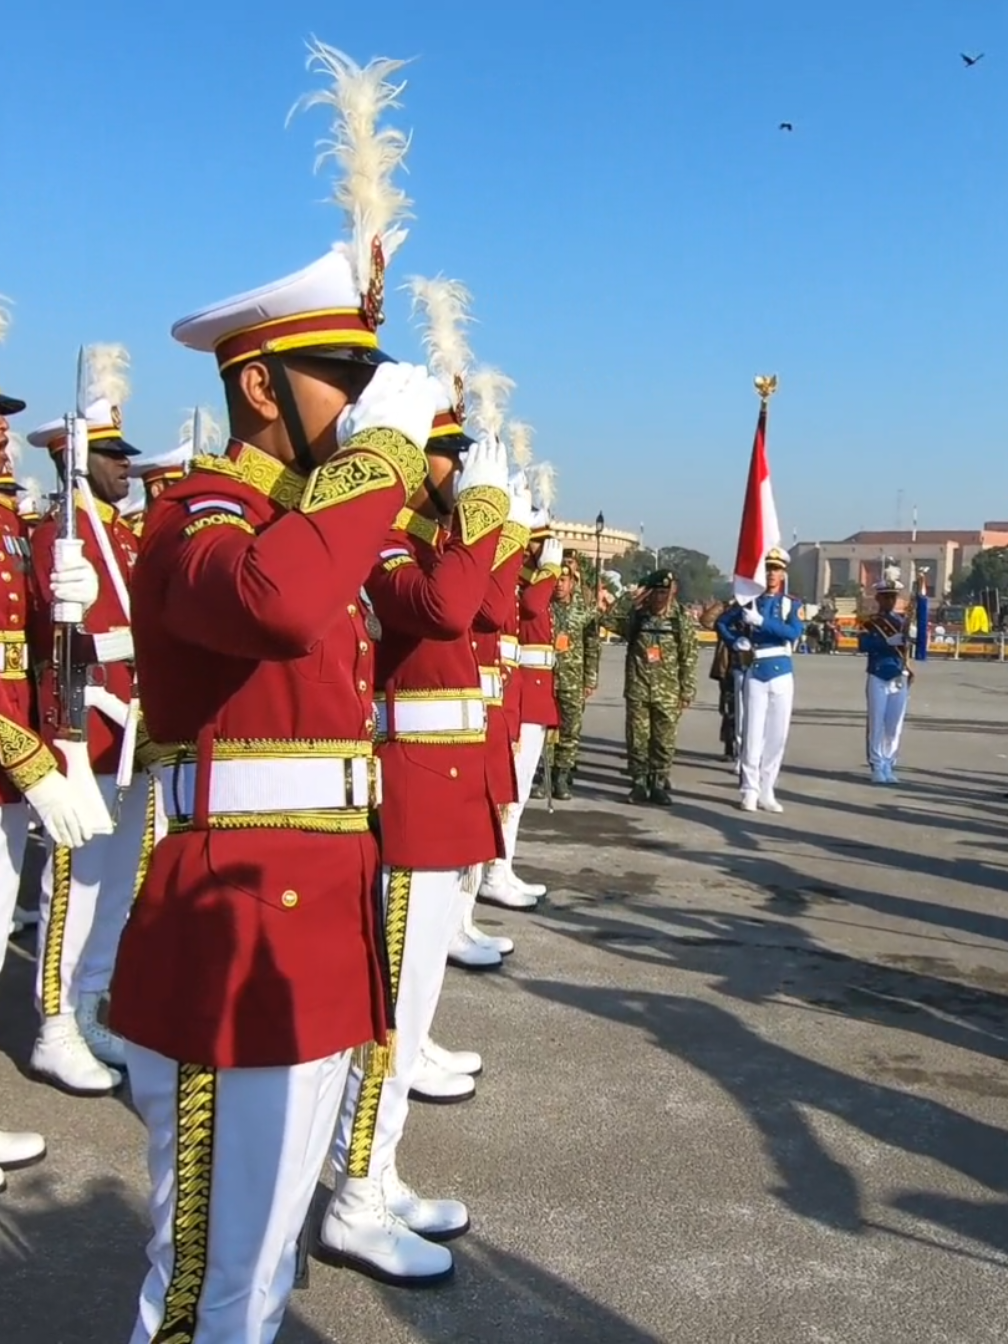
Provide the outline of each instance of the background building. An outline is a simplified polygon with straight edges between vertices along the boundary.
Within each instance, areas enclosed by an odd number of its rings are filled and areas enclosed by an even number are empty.
[[[594,558],[596,551],[596,538],[595,523],[583,523],[558,521],[553,524],[554,532],[567,548],[576,550],[586,556]],[[638,537],[637,533],[605,527],[602,533],[599,550],[603,561],[608,561],[636,548],[638,544]]]
[[[975,556],[985,549],[1008,546],[1008,522],[985,522],[980,530],[859,531],[840,541],[800,542],[792,547],[791,586],[796,593],[819,602],[834,592],[852,594],[854,589],[867,590],[880,578],[884,560],[899,565],[904,581],[908,586],[922,569],[926,569],[928,592],[944,597],[961,573],[969,570]]]

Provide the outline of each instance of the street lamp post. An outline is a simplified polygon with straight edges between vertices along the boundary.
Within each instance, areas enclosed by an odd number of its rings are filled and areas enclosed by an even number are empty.
[[[600,511],[597,516],[595,523],[596,549],[595,555],[596,569],[596,610],[600,609],[601,583],[601,547],[602,537],[605,527],[604,514]]]

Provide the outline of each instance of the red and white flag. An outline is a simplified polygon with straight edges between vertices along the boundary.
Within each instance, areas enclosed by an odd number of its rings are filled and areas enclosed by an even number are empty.
[[[749,602],[767,591],[766,558],[769,551],[781,543],[780,529],[773,493],[766,447],[767,401],[762,400],[753,448],[742,515],[737,553],[733,576],[733,589],[736,600],[741,603]]]

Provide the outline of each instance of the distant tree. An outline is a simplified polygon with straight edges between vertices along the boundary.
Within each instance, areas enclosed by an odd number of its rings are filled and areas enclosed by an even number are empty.
[[[697,603],[728,596],[730,592],[730,581],[712,562],[707,554],[688,548],[668,546],[660,549],[656,559],[655,552],[635,549],[612,561],[609,566],[620,574],[625,584],[636,584],[657,568],[672,570],[677,576],[681,601],[688,603]]]
[[[828,596],[833,599],[846,598],[856,598],[861,596],[862,589],[860,584],[852,579],[845,582],[833,584],[829,590]]]
[[[950,596],[953,603],[965,603],[973,599],[979,601],[986,597],[993,602],[995,592],[999,593],[1003,601],[1008,594],[1008,547],[996,547],[980,551],[973,559],[970,569],[954,580]]]

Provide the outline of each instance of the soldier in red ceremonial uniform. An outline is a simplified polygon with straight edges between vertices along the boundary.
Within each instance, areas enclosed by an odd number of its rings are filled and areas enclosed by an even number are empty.
[[[0,969],[6,955],[7,935],[15,911],[22,863],[30,820],[29,803],[51,837],[68,845],[79,845],[91,834],[67,780],[59,771],[56,760],[39,735],[26,638],[31,592],[28,580],[29,551],[26,528],[16,513],[17,484],[13,469],[14,448],[7,418],[24,410],[25,401],[0,393],[0,534],[4,550],[0,560]],[[0,1191],[6,1186],[5,1172],[34,1164],[45,1156],[45,1139],[38,1133],[0,1131]],[[0,340],[9,324],[6,310],[0,308]]]
[[[313,55],[334,77],[338,120],[332,136],[352,159],[342,191],[361,192],[351,237],[305,270],[179,322],[173,335],[191,349],[214,352],[224,381],[232,438],[223,458],[197,458],[188,477],[161,495],[148,518],[135,576],[137,661],[146,726],[152,739],[170,745],[163,762],[168,833],[156,847],[122,939],[113,983],[112,1024],[126,1039],[132,1096],[148,1130],[153,1236],[132,1344],[270,1344],[278,1332],[294,1279],[297,1242],[329,1147],[353,1048],[385,1045],[389,989],[376,902],[379,857],[371,822],[381,787],[374,757],[373,642],[378,632],[359,591],[397,514],[424,478],[436,393],[426,369],[387,363],[378,348],[385,257],[399,241],[394,212],[375,222],[374,201],[393,196],[388,149],[407,138],[373,124],[400,91],[386,77],[402,63],[381,61],[363,69],[328,47],[314,46]],[[341,121],[348,104],[360,114]]]
[[[519,632],[522,687],[521,726],[516,767],[519,790],[519,802],[509,814],[505,828],[505,840],[509,861],[513,865],[521,816],[529,797],[533,796],[537,766],[543,761],[547,734],[559,725],[559,712],[554,689],[555,656],[553,630],[552,601],[560,574],[563,554],[562,544],[550,531],[549,504],[543,498],[544,484],[552,478],[548,464],[541,464],[540,474],[533,482],[533,494],[537,508],[529,551],[520,577],[519,600],[520,627]]]
[[[73,857],[64,846],[50,845],[42,880],[35,999],[42,1023],[31,1060],[33,1073],[78,1096],[108,1095],[123,1082],[124,1046],[105,1023],[106,1002],[117,945],[131,903],[144,826],[145,790],[139,779],[119,796],[117,778],[124,751],[125,728],[134,694],[133,642],[130,627],[129,587],[137,548],[135,536],[119,517],[117,506],[127,496],[129,460],[139,451],[123,438],[120,405],[128,394],[127,355],[121,346],[89,348],[88,487],[76,495],[76,526],[97,592],[77,643],[76,660],[89,665],[87,750],[96,786],[115,824],[110,834],[98,834]],[[57,734],[58,700],[53,655],[52,582],[59,522],[52,516],[35,527],[31,545],[36,601],[31,639],[37,668],[42,731],[51,747]],[[65,471],[66,425],[62,418],[43,425],[28,436],[30,444],[49,450],[61,480]]]
[[[518,735],[515,668],[504,664],[503,647],[506,631],[517,641],[517,582],[529,536],[532,513],[531,499],[523,472],[516,472],[509,481],[510,507],[498,548],[486,598],[474,624],[474,642],[480,666],[488,715],[488,765],[492,796],[504,821],[508,810],[517,800],[514,748]],[[514,951],[513,940],[487,935],[474,924],[473,913],[476,896],[473,892],[449,952],[449,962],[472,970],[500,964],[501,957]],[[529,902],[515,900],[506,881],[507,867],[500,857],[484,867],[479,888],[480,898],[501,905],[525,908]]]
[[[468,872],[502,851],[499,822],[489,787],[486,746],[486,711],[472,635],[473,621],[483,602],[508,507],[506,451],[496,439],[473,443],[461,430],[461,409],[444,395],[428,446],[426,479],[388,537],[365,587],[381,629],[376,668],[378,727],[384,791],[381,820],[387,942],[395,1002],[396,1030],[393,1076],[383,1076],[379,1068],[352,1071],[332,1150],[338,1181],[321,1230],[320,1257],[394,1284],[432,1284],[452,1275],[453,1257],[441,1243],[467,1231],[468,1211],[459,1201],[421,1199],[397,1175],[396,1152],[406,1122],[410,1090],[435,1011],[445,972],[448,944],[460,918],[462,881]]]

